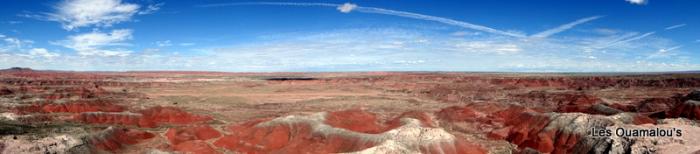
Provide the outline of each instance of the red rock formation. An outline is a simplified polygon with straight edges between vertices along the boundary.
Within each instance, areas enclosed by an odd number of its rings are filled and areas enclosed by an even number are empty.
[[[451,107],[445,108],[436,113],[436,114],[441,120],[454,121],[473,121],[477,119],[477,114],[473,109],[469,107],[464,107],[455,106]]]
[[[382,151],[387,149],[402,150],[410,151],[393,151],[394,153],[403,153],[413,151],[427,153],[487,153],[484,149],[477,145],[469,143],[446,132],[439,128],[433,128],[423,127],[428,120],[419,120],[411,117],[429,118],[421,112],[405,113],[402,118],[397,117],[387,122],[390,126],[397,119],[401,119],[402,126],[393,129],[399,129],[403,131],[391,131],[375,132],[380,126],[378,121],[364,121],[370,129],[353,127],[343,128],[334,126],[346,126],[357,121],[352,120],[345,124],[332,121],[352,118],[377,119],[371,113],[355,110],[351,110],[325,114],[321,113],[307,116],[290,116],[270,120],[264,119],[247,122],[239,125],[233,125],[228,128],[230,133],[216,141],[213,145],[242,153],[327,153],[354,152],[363,150],[373,153],[384,153],[392,151]],[[424,132],[421,134],[411,134],[411,132]],[[418,143],[412,142],[416,140],[425,141]],[[336,119],[328,120],[327,117],[333,117]],[[328,124],[329,121],[335,125]]]
[[[193,141],[186,141],[182,143],[180,143],[172,147],[176,151],[177,151],[194,154],[215,154],[220,153],[214,149],[207,143],[203,141],[195,140],[191,140]]]
[[[578,141],[580,137],[578,134],[571,134],[573,133],[560,130],[557,128],[551,129],[553,128],[545,129],[551,121],[550,117],[543,114],[533,113],[524,113],[509,122],[505,125],[511,126],[510,131],[506,139],[512,143],[520,146],[521,147],[527,147],[535,149],[540,152],[545,153],[566,153],[571,151]]]
[[[213,118],[206,116],[194,115],[173,107],[163,107],[158,106],[143,110],[142,110],[137,113],[121,112],[86,112],[76,115],[73,119],[81,122],[95,124],[105,124],[128,125],[136,125],[140,127],[156,127],[161,124],[181,124],[181,125],[207,121],[211,120]]]
[[[402,124],[401,120],[405,118],[417,119],[421,122],[421,126],[426,127],[437,127],[435,122],[431,119],[433,119],[428,113],[420,111],[409,111],[403,113],[397,117],[391,120],[386,122],[387,127],[382,131],[384,131],[396,128],[402,125]]]
[[[76,103],[72,103],[54,104],[46,104],[42,106],[42,111],[47,113],[60,112],[80,113],[83,112],[99,112],[97,111],[106,112],[120,112],[124,111],[124,107],[122,106],[116,105],[112,103],[103,102],[99,102],[85,103],[80,102]]]
[[[42,112],[40,113],[48,113],[67,112],[71,113],[94,112],[120,112],[124,111],[124,107],[110,102],[98,101],[92,102],[78,101],[80,102],[58,103],[45,103],[20,106],[13,108],[13,112],[21,114]]]
[[[692,100],[700,100],[700,89],[696,89],[685,96],[685,99]]]
[[[436,113],[438,119],[447,121],[452,122],[477,122],[490,124],[497,123],[503,123],[514,118],[520,114],[524,112],[539,112],[534,110],[520,106],[513,106],[490,104],[471,104],[464,106],[456,106],[445,108]]]
[[[625,88],[634,87],[696,87],[700,86],[700,79],[696,78],[680,78],[666,77],[650,79],[644,76],[590,76],[576,77],[564,76],[562,77],[521,77],[503,78],[491,79],[491,84],[504,85],[508,85],[520,87],[527,87],[532,88],[536,87],[557,88],[580,89],[599,89],[613,87]]]
[[[87,99],[88,98],[96,98],[100,96],[108,94],[108,92],[103,89],[96,86],[78,86],[74,87],[68,87],[64,88],[56,89],[52,92],[48,94],[43,96],[46,99],[51,100],[55,100],[65,98],[69,98],[75,96],[79,98]]]
[[[15,92],[10,89],[6,87],[2,87],[1,89],[0,87],[0,96],[8,95],[15,94],[13,93]]]
[[[648,116],[641,114],[637,114],[633,115],[632,123],[637,125],[648,124],[656,124],[656,120],[653,119]]]
[[[74,116],[73,119],[80,122],[92,124],[97,124],[120,125],[133,125],[141,127],[155,127],[155,124],[149,121],[143,120],[142,115],[137,113],[119,112],[84,112]]]
[[[158,124],[160,123],[181,124],[188,124],[196,122],[208,121],[212,119],[211,117],[207,116],[203,116],[191,114],[180,109],[173,107],[167,107],[155,106],[157,107],[152,107],[145,110],[138,112],[143,115],[142,119],[151,122]]]
[[[680,117],[697,120],[700,119],[700,101],[694,100],[688,100],[684,102],[679,104],[667,113],[670,117]]]
[[[533,107],[549,108],[554,111],[561,112],[587,112],[588,108],[602,101],[598,98],[584,93],[576,92],[573,93],[569,92],[560,92],[554,93],[543,91],[533,91],[528,93],[512,95],[513,101],[517,102],[524,106]]]
[[[375,114],[358,110],[346,110],[344,111],[330,112],[326,117],[325,123],[334,127],[347,129],[358,132],[367,133],[378,133],[382,132],[384,128],[378,123],[378,120]]]
[[[141,141],[155,137],[154,134],[143,131],[136,130],[124,128],[116,128],[110,127],[103,131],[98,134],[93,136],[88,139],[88,142],[92,145],[100,149],[108,151],[115,152],[119,150],[128,145],[132,145],[141,142]]]
[[[683,98],[677,97],[673,97],[669,98],[652,98],[646,99],[641,101],[638,106],[637,109],[638,112],[652,112],[667,111],[671,109],[681,102],[683,102]]]
[[[207,140],[220,137],[221,133],[216,130],[208,125],[198,125],[200,126],[180,127],[170,128],[165,134],[169,141],[173,145],[177,145],[183,142],[194,140]]]

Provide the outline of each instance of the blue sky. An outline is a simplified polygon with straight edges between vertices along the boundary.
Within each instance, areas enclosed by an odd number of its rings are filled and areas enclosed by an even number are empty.
[[[580,0],[556,1],[552,0],[512,1],[359,1],[229,1],[82,0],[44,1],[34,0],[9,0],[1,2],[0,14],[0,67],[29,67],[37,69],[96,71],[157,70],[185,70],[259,72],[280,71],[493,71],[516,72],[631,72],[700,70],[700,17],[700,1],[678,0]]]

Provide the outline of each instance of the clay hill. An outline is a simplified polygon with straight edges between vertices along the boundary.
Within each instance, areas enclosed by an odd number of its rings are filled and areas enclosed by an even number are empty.
[[[24,68],[0,69],[0,153],[246,153],[433,153],[444,154],[530,153],[700,153],[700,73],[617,74],[454,73],[410,72],[323,73],[233,73],[211,72],[87,72],[41,71]],[[612,130],[607,136],[605,130]]]

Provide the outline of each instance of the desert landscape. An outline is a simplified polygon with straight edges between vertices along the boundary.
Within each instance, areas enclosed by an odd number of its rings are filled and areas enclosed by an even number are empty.
[[[700,0],[552,0],[544,1],[502,0],[384,1],[298,0],[55,0],[49,1],[3,0],[0,11],[0,154],[330,154],[607,154],[700,154],[700,8]]]
[[[0,71],[0,153],[349,153],[695,153],[700,151],[700,128],[697,124],[700,114],[700,75],[693,73],[620,74],[510,73],[408,72],[306,73],[234,73],[212,72],[81,72],[32,70],[28,68],[13,68]],[[677,134],[666,136],[595,136],[592,129],[618,129],[630,130],[667,130]]]

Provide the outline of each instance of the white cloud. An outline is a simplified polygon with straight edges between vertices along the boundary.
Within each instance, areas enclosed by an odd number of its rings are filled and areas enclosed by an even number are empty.
[[[648,3],[648,1],[646,0],[624,0],[632,4],[640,5],[644,5]]]
[[[60,54],[52,52],[50,52],[46,49],[44,48],[33,48],[29,50],[29,54],[32,56],[38,56],[50,59],[56,57],[60,56]]]
[[[683,27],[687,25],[685,24],[680,24],[676,25],[673,25],[665,28],[665,30],[670,30]]]
[[[156,41],[155,44],[159,47],[165,47],[172,46],[172,44],[170,40],[167,40],[163,41]]]
[[[337,7],[338,10],[343,13],[348,13],[352,11],[353,9],[357,8],[357,5],[355,4],[349,3],[345,3]]]
[[[31,46],[34,42],[31,40],[25,40],[0,34],[0,52],[16,51],[20,51],[24,49],[23,48]]]
[[[24,58],[30,58],[30,59],[39,57],[48,59],[52,59],[60,56],[59,54],[54,52],[50,52],[44,48],[34,48],[33,45],[34,42],[31,40],[25,40],[8,36],[2,35],[0,34],[1,41],[0,42],[0,54],[11,57]]]
[[[16,38],[12,38],[8,37],[9,38],[4,38],[3,41],[4,41],[9,45],[17,48],[21,48],[23,43],[22,42],[22,41]]]
[[[126,21],[130,21],[133,15],[139,12],[140,6],[136,4],[124,3],[120,0],[67,0],[60,2],[56,7],[55,5],[56,12],[48,14],[48,20],[57,21],[62,23],[64,29],[70,30],[81,27],[93,26],[110,26],[114,24]]]
[[[76,35],[69,36],[67,40],[60,41],[56,44],[72,49],[76,51],[78,55],[85,56],[125,56],[130,55],[131,51],[123,49],[115,48],[117,46],[123,46],[130,45],[124,42],[132,38],[132,30],[126,29],[113,30],[113,31],[109,33],[104,33],[97,31]]]

